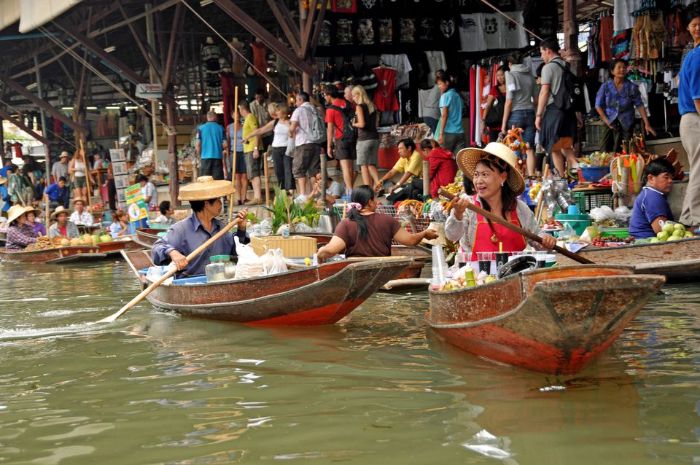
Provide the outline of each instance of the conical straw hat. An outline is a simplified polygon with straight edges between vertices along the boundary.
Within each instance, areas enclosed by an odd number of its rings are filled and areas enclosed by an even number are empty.
[[[200,176],[196,181],[181,188],[179,194],[179,200],[187,201],[208,200],[231,195],[234,191],[233,185],[230,181],[220,180],[215,180],[210,176]]]
[[[524,190],[525,183],[523,177],[518,168],[518,159],[514,152],[504,144],[497,142],[491,142],[483,148],[466,148],[459,151],[456,158],[458,166],[467,177],[471,179],[473,178],[476,165],[483,158],[488,156],[497,158],[503,160],[509,167],[507,181],[510,187],[519,196]]]

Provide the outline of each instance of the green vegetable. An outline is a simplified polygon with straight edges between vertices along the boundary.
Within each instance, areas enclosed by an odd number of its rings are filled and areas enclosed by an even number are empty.
[[[279,227],[286,223],[296,224],[303,223],[310,227],[315,227],[318,223],[320,214],[314,203],[313,199],[309,199],[304,205],[300,205],[295,202],[281,189],[275,187],[275,197],[271,208],[266,208],[272,213],[272,230],[277,231]]]

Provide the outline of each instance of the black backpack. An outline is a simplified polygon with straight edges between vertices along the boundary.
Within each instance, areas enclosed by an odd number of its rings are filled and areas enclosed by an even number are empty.
[[[562,76],[562,80],[558,93],[553,95],[553,105],[563,111],[572,110],[578,112],[585,113],[585,99],[583,85],[579,78],[571,72],[569,68],[556,61],[551,61],[561,68],[563,72]]]
[[[352,125],[352,120],[354,116],[354,112],[350,104],[346,103],[346,107],[345,108],[335,105],[330,105],[328,108],[334,109],[340,112],[343,118],[342,135],[340,141],[343,142],[354,142],[355,138],[355,129]]]

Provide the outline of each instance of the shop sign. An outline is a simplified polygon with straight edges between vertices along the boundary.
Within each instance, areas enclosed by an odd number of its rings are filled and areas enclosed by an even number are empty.
[[[160,84],[141,83],[136,86],[136,98],[153,99],[157,99],[162,98],[163,92],[162,85]]]

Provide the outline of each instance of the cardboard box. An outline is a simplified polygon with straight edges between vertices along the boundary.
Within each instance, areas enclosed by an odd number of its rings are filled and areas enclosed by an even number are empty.
[[[250,244],[256,253],[261,256],[268,250],[274,249],[278,248],[282,250],[284,257],[289,258],[312,257],[317,250],[317,239],[303,236],[291,236],[287,238],[280,236],[265,236],[263,237],[252,237]]]

